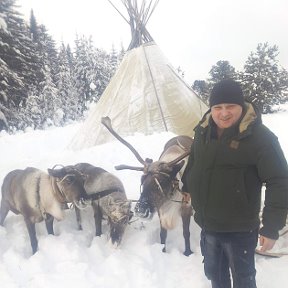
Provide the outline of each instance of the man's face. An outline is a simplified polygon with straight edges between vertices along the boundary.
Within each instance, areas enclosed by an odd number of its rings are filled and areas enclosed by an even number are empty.
[[[216,124],[220,129],[225,129],[230,127],[236,123],[240,118],[241,117],[243,108],[240,105],[236,104],[222,103],[224,104],[218,104],[211,107],[212,117],[212,118]]]

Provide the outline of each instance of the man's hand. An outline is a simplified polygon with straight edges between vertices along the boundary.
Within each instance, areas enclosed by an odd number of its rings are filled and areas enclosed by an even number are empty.
[[[259,242],[259,244],[261,247],[260,251],[264,252],[273,248],[276,241],[275,239],[271,239],[264,236],[260,235]]]

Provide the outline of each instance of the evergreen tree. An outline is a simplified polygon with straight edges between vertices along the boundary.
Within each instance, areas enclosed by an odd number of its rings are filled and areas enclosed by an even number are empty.
[[[225,61],[221,60],[217,62],[216,65],[212,66],[211,70],[209,72],[210,77],[209,81],[209,85],[213,85],[212,86],[216,83],[224,79],[236,79],[237,77],[237,75],[234,67],[230,65],[229,61]]]
[[[31,10],[30,19],[30,25],[29,30],[30,28],[30,33],[32,41],[38,43],[39,41],[39,34],[38,25],[35,17],[34,14],[33,10]]]
[[[109,82],[111,78],[115,72],[115,68],[116,68],[110,60],[111,59],[109,54],[107,54],[104,50],[100,49],[95,49],[94,52],[94,57],[93,70],[95,71],[93,75],[92,83],[95,85],[94,90],[93,97],[91,97],[90,102],[95,102],[99,101],[100,98],[105,89],[109,83]]]
[[[1,129],[9,123],[9,127],[14,129],[24,129],[28,126],[36,128],[45,128],[48,124],[61,125],[66,121],[77,119],[81,116],[89,103],[93,101],[98,101],[119,63],[119,56],[113,47],[112,53],[108,54],[103,50],[94,48],[91,39],[81,38],[76,41],[75,58],[68,45],[66,49],[63,44],[58,53],[55,43],[44,25],[38,26],[36,18],[32,9],[30,17],[30,27],[26,24],[16,9],[15,0],[0,0],[0,115]]]
[[[208,83],[204,80],[195,80],[193,84],[192,88],[207,105],[209,101],[209,87]]]
[[[46,127],[48,125],[56,124],[60,124],[59,117],[56,113],[61,110],[61,100],[59,97],[57,86],[57,74],[58,64],[57,51],[55,47],[55,42],[49,34],[45,26],[44,25],[40,25],[37,30],[38,30],[38,34],[37,49],[39,54],[41,58],[41,65],[42,72],[44,76],[39,82],[37,95],[33,95],[37,100],[39,107],[41,107],[42,114],[41,115],[40,128]]]
[[[88,107],[89,103],[98,101],[102,93],[108,84],[111,77],[113,73],[113,67],[110,61],[110,55],[101,49],[97,49],[93,46],[91,36],[88,40],[84,35],[80,38],[77,37],[75,44],[76,47],[75,52],[75,85],[77,92],[80,96],[79,101],[79,105],[82,110],[82,114]]]
[[[83,112],[87,109],[86,105],[86,101],[89,97],[89,93],[90,89],[89,84],[87,78],[86,67],[90,66],[87,62],[87,60],[85,48],[85,39],[81,38],[78,38],[78,34],[76,37],[75,44],[75,54],[74,52],[75,58],[74,56],[75,61],[74,72],[75,70],[74,78],[75,88],[79,96],[78,105],[81,112],[79,113],[83,114]]]
[[[15,10],[15,1],[11,0],[4,0],[0,2],[0,9],[1,17],[5,24],[5,28],[2,24],[0,31],[0,59],[1,63],[0,74],[0,80],[1,96],[2,104],[8,108],[13,107],[17,107],[21,101],[21,98],[26,94],[20,91],[25,87],[22,75],[19,72],[19,68],[23,67],[24,62],[19,52],[20,52],[18,44],[13,38],[13,34],[15,34],[18,25],[22,25],[18,16]]]
[[[38,59],[35,46],[31,40],[30,40],[28,28],[17,9],[17,7],[14,0],[1,0],[0,5],[0,11],[1,17],[5,22],[5,28],[0,28],[0,60],[1,64],[0,73],[0,81],[1,95],[0,100],[5,107],[9,110],[9,116],[2,110],[11,126],[17,127],[18,123],[22,121],[19,111],[25,104],[28,94],[29,89],[35,85],[39,78]]]
[[[58,61],[59,65],[58,70],[58,81],[57,85],[59,93],[59,96],[61,100],[64,117],[63,121],[66,122],[70,120],[74,120],[80,118],[81,114],[78,107],[79,98],[77,92],[75,88],[73,79],[75,79],[74,75],[73,62],[73,56],[69,46],[65,47],[64,43],[62,43],[58,56]]]
[[[241,79],[244,86],[244,91],[248,100],[255,103],[263,113],[268,113],[272,112],[272,107],[273,105],[282,103],[287,100],[288,77],[287,71],[280,67],[278,63],[277,57],[279,53],[277,45],[269,46],[267,42],[263,44],[259,43],[255,52],[252,51],[245,64],[243,73],[241,73]]]
[[[19,127],[19,129],[23,129],[27,127],[32,127],[35,129],[40,129],[44,126],[42,124],[44,119],[43,115],[42,106],[42,99],[39,98],[38,91],[35,90],[37,89],[30,89],[28,97],[26,103],[26,107],[24,111],[23,112],[25,116],[26,114],[25,121],[25,126],[21,127]]]
[[[66,48],[66,53],[69,66],[70,70],[70,71],[74,71],[75,62],[74,57],[69,44],[68,44]]]
[[[58,55],[55,42],[51,36],[48,32],[44,24],[39,26],[38,46],[38,50],[41,56],[42,62],[42,66],[43,64],[45,68],[48,64],[50,71],[50,77],[51,77],[54,84],[56,85],[58,78],[57,80],[58,59]]]
[[[41,101],[40,105],[43,115],[42,122],[42,128],[53,125],[60,125],[63,117],[62,109],[61,100],[59,96],[58,90],[51,76],[50,66],[47,66],[46,69],[45,80],[41,83],[42,89],[40,96]]]
[[[224,79],[232,79],[237,80],[238,76],[238,75],[235,71],[235,67],[231,66],[229,62],[224,60],[219,60],[216,64],[212,66],[211,70],[209,72],[210,77],[207,81],[203,80],[195,80],[192,87],[198,94],[205,103],[208,105],[210,92],[213,86],[218,82]]]

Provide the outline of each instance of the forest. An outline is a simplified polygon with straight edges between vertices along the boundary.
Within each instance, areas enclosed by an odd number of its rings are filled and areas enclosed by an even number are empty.
[[[22,14],[18,12],[17,0],[1,0],[0,5],[0,131],[4,129],[12,133],[19,130],[24,130],[28,127],[35,129],[44,129],[52,125],[57,126],[62,126],[73,121],[83,118],[90,104],[98,101],[125,54],[125,50],[122,46],[117,50],[112,44],[109,52],[95,47],[92,38],[81,35],[75,35],[75,40],[72,48],[64,43],[56,43],[45,26],[37,24],[37,18],[31,9],[30,21],[26,24]],[[251,52],[247,59],[243,71],[237,71],[227,60],[219,60],[209,71],[210,79],[196,80],[190,85],[206,103],[212,86],[221,79],[231,78],[241,82],[247,100],[255,103],[263,113],[273,113],[275,105],[288,102],[288,72],[279,65],[277,58],[279,51],[277,46],[266,43],[259,43],[255,51]],[[185,72],[179,67],[176,71],[184,78]]]
[[[73,51],[70,46],[63,43],[58,47],[44,25],[38,25],[32,9],[29,23],[25,23],[22,15],[18,12],[15,0],[1,0],[0,5],[0,130],[5,129],[11,132],[31,127],[35,129],[43,129],[50,125],[60,126],[72,120],[76,120],[81,118],[91,102],[97,102],[108,83],[124,53],[124,49],[117,53],[112,45],[110,52],[96,48],[93,44],[93,40],[84,36],[76,35]]]

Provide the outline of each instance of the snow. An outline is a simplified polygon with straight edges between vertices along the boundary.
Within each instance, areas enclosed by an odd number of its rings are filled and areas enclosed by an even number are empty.
[[[6,33],[7,31],[7,25],[4,19],[4,18],[1,17],[1,13],[0,15],[0,29],[3,29]]]
[[[104,288],[149,288],[157,287],[172,288],[209,288],[210,284],[203,272],[203,267],[199,244],[199,236],[200,230],[193,220],[190,227],[191,235],[191,244],[194,254],[188,257],[183,256],[184,242],[182,234],[181,223],[173,230],[168,232],[166,253],[161,252],[162,248],[159,237],[159,223],[156,214],[152,220],[136,220],[127,227],[121,246],[116,249],[111,246],[107,238],[107,227],[105,223],[103,229],[104,234],[100,237],[94,237],[95,229],[92,209],[89,207],[82,212],[83,218],[83,231],[78,231],[74,211],[70,210],[65,211],[66,217],[62,222],[55,222],[55,236],[47,234],[44,222],[36,225],[39,247],[39,251],[32,256],[29,238],[22,216],[9,213],[4,223],[4,227],[0,227],[0,278],[1,288],[49,288],[67,287]],[[66,148],[68,144],[81,124],[77,123],[61,128],[53,128],[43,131],[28,131],[14,135],[9,135],[4,132],[0,133],[1,164],[0,169],[0,184],[8,172],[14,169],[32,166],[45,171],[57,164],[74,164],[78,162],[87,162],[103,168],[117,175],[123,182],[129,199],[138,199],[140,191],[140,179],[141,173],[136,171],[118,171],[114,170],[114,165],[125,164],[139,166],[138,162],[129,150],[117,141],[78,151],[71,151]],[[279,287],[287,287],[287,275],[288,257],[276,258],[267,258],[256,255],[256,263],[258,287],[264,288]],[[160,154],[165,142],[174,135],[170,133],[160,133],[149,136],[139,134],[125,138],[129,142],[135,147],[142,157],[156,159]],[[278,137],[286,157],[288,157],[288,139],[285,126],[288,116],[288,110],[271,115],[264,115],[264,122]],[[276,242],[275,251],[288,252],[288,233]]]

